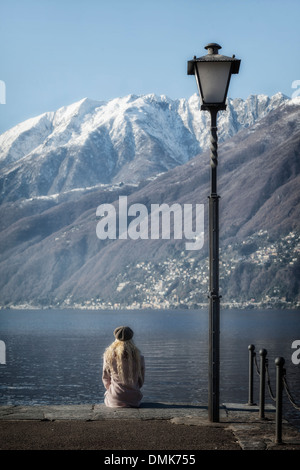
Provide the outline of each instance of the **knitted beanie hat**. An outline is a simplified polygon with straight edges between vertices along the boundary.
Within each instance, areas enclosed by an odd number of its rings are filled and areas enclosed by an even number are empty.
[[[133,332],[131,328],[127,326],[119,326],[121,327],[117,327],[114,331],[114,335],[117,340],[122,341],[126,341],[130,340],[133,336],[134,333]]]

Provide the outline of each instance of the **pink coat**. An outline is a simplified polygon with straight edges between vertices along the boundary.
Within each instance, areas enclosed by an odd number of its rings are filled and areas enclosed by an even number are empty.
[[[145,374],[145,363],[144,356],[141,356],[142,376],[142,380],[136,377],[133,385],[126,385],[120,382],[118,375],[116,363],[113,363],[112,371],[104,359],[103,368],[102,380],[106,389],[104,401],[105,405],[109,407],[139,407],[141,400],[143,396],[140,390],[144,382]],[[126,365],[124,362],[124,372],[126,375]]]

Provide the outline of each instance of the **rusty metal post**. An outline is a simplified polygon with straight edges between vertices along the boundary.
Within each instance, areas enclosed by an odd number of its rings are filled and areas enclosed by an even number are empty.
[[[262,348],[259,352],[261,358],[260,361],[260,393],[259,412],[259,416],[260,420],[265,418],[264,412],[265,402],[265,386],[266,366],[266,360],[267,350]]]

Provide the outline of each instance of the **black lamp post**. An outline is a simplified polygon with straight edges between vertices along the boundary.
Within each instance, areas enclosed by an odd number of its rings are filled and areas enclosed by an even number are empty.
[[[202,103],[201,110],[209,111],[211,118],[211,153],[210,157],[211,173],[211,193],[209,199],[209,386],[208,409],[210,422],[219,422],[219,385],[220,363],[220,306],[219,283],[219,197],[217,193],[217,167],[218,163],[217,144],[217,115],[218,111],[227,109],[225,103],[231,75],[239,73],[240,61],[233,56],[232,58],[225,56],[219,54],[220,45],[212,43],[205,47],[208,51],[208,55],[198,58],[194,55],[194,59],[188,62],[188,75],[195,75]]]

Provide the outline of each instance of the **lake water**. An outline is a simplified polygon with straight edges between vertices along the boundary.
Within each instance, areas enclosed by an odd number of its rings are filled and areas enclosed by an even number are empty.
[[[6,343],[6,365],[0,365],[0,404],[26,405],[49,404],[78,404],[103,402],[104,388],[101,379],[103,350],[114,340],[113,331],[119,325],[128,325],[135,331],[134,340],[146,359],[146,380],[143,388],[144,402],[207,403],[208,377],[208,314],[206,310],[138,310],[110,311],[72,310],[0,310],[0,339]],[[272,388],[275,394],[275,358],[281,356],[285,358],[288,384],[296,403],[300,404],[300,365],[293,365],[291,358],[293,351],[291,347],[293,341],[300,338],[300,311],[288,311],[264,310],[221,310],[221,327],[220,402],[231,402],[246,403],[248,399],[248,344],[255,344],[259,364],[259,350],[264,347],[268,352],[269,366]],[[284,401],[284,415],[300,424],[300,411],[295,410],[285,396]],[[254,372],[255,383],[254,398],[258,402],[259,376]],[[267,392],[266,403],[273,403]]]

